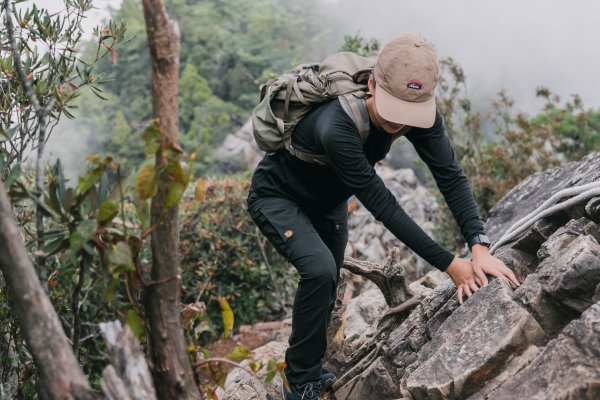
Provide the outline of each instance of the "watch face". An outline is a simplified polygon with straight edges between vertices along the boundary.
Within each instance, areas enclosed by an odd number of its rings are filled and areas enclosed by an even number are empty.
[[[486,245],[488,247],[490,246],[491,242],[488,236],[486,235],[479,235],[479,237],[480,243]]]

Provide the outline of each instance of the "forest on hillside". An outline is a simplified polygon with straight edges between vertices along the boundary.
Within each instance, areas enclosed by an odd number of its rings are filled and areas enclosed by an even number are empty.
[[[248,348],[239,345],[224,360],[212,359],[208,347],[219,338],[231,336],[242,324],[277,320],[285,315],[293,299],[297,274],[257,230],[245,209],[250,172],[229,173],[214,155],[221,142],[245,123],[258,100],[261,85],[301,62],[320,60],[334,51],[350,51],[374,57],[379,49],[378,38],[365,38],[358,32],[332,32],[332,16],[321,15],[313,3],[270,0],[125,0],[106,23],[96,29],[91,40],[83,40],[80,22],[94,5],[94,0],[65,0],[65,9],[53,15],[41,5],[4,0],[2,8],[2,30],[0,34],[0,262],[0,399],[98,398],[109,381],[105,367],[116,360],[107,327],[98,324],[116,320],[128,327],[141,345],[136,356],[149,362],[160,399],[216,398],[215,389],[225,381],[225,364],[250,359],[253,372],[265,367],[270,380],[284,368],[279,359],[253,360]],[[503,195],[529,175],[600,151],[600,110],[586,108],[578,96],[564,100],[541,86],[536,93],[546,104],[535,116],[522,113],[507,92],[498,92],[489,114],[477,110],[467,95],[467,79],[457,59],[441,60],[443,74],[437,92],[438,106],[457,156],[470,180],[482,218]],[[440,195],[435,239],[458,252],[465,244]],[[60,159],[49,161],[43,147],[52,135],[73,138],[72,142],[62,144],[84,167],[83,171],[66,170]],[[172,57],[161,67],[152,55],[158,53]],[[175,92],[176,104],[160,101]],[[166,70],[171,78],[159,80],[155,75]],[[430,175],[426,184],[435,187]]]

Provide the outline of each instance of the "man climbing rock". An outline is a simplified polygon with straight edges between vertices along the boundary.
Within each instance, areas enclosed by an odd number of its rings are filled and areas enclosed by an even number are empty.
[[[469,296],[488,282],[486,274],[506,278],[515,286],[520,285],[513,272],[488,252],[489,240],[485,234],[469,184],[445,133],[442,119],[436,108],[434,92],[439,76],[437,56],[431,44],[415,34],[404,34],[390,41],[380,52],[368,82],[368,94],[361,99],[369,133],[363,144],[356,119],[342,100],[333,99],[314,107],[295,127],[291,141],[292,147],[314,154],[325,154],[329,160],[326,165],[306,162],[285,149],[266,154],[255,170],[248,198],[248,211],[260,230],[299,272],[300,278],[293,305],[292,330],[285,358],[285,374],[289,383],[289,390],[281,388],[285,400],[317,400],[323,386],[330,386],[336,376],[321,367],[327,344],[326,336],[347,240],[347,200],[352,194],[396,237],[433,266],[448,274],[458,289],[458,301],[462,304],[463,293]],[[473,261],[456,257],[430,238],[405,212],[374,170],[374,165],[386,156],[394,139],[404,135],[413,145],[421,159],[428,165],[472,252]]]

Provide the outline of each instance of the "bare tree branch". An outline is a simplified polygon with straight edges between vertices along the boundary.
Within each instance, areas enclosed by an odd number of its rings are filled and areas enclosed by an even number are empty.
[[[382,292],[389,307],[392,308],[400,305],[415,295],[408,285],[405,270],[401,263],[399,248],[394,247],[383,265],[381,265],[367,261],[362,261],[351,258],[345,258],[343,265],[344,268],[355,274],[363,276],[374,282]]]

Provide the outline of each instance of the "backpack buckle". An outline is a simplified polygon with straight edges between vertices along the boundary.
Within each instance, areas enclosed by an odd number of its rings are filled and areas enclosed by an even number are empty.
[[[318,71],[319,69],[319,63],[317,62],[313,62],[315,63],[303,64],[302,67],[304,69],[311,69],[315,71]]]
[[[296,152],[295,148],[291,145],[291,142],[289,146],[288,145],[288,149],[289,153],[293,156],[296,156]]]

